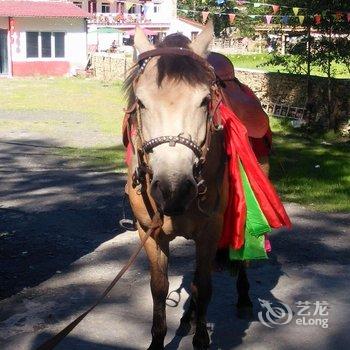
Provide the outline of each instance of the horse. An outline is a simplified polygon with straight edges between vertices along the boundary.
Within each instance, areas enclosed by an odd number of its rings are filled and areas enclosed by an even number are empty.
[[[151,278],[150,284],[153,301],[152,341],[148,349],[164,349],[164,340],[167,332],[166,319],[166,300],[169,288],[168,275],[169,242],[178,236],[194,240],[196,248],[196,264],[194,276],[191,286],[191,294],[189,306],[181,319],[180,328],[194,330],[193,345],[195,349],[207,349],[210,344],[210,338],[207,330],[206,319],[207,308],[212,294],[211,272],[223,224],[229,186],[226,165],[226,156],[223,144],[223,131],[214,119],[219,94],[213,69],[206,60],[208,49],[214,35],[212,22],[209,22],[193,42],[188,43],[181,34],[171,35],[156,47],[150,44],[141,29],[137,28],[134,39],[134,44],[139,54],[139,61],[126,80],[125,87],[128,94],[128,107],[127,116],[128,140],[132,150],[128,170],[126,189],[135,218],[138,232],[141,240],[145,238],[147,232],[152,226],[156,213],[160,213],[162,220],[161,229],[147,239],[144,246],[149,261]],[[237,283],[239,309],[251,308],[252,304],[248,294],[249,286],[244,265],[240,264]]]

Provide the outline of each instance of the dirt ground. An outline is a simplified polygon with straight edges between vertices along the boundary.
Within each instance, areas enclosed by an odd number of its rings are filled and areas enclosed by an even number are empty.
[[[8,132],[0,130],[0,298],[0,350],[33,349],[87,308],[115,275],[130,255],[138,242],[135,232],[125,232],[117,226],[121,215],[124,174],[88,168],[84,165],[53,153],[53,148],[87,144],[89,136],[65,133],[65,137],[59,132],[55,134],[25,131]],[[349,326],[349,254],[350,242],[349,235],[350,219],[348,214],[329,214],[313,212],[297,204],[287,204],[287,209],[294,223],[293,230],[274,231],[271,238],[273,251],[268,261],[255,264],[248,271],[254,308],[254,319],[249,321],[238,319],[235,314],[236,291],[233,278],[227,273],[214,272],[214,296],[208,312],[208,327],[210,331],[213,349],[328,349],[348,349],[350,343]],[[107,299],[73,331],[57,349],[67,350],[144,349],[149,345],[152,307],[146,258],[142,253],[135,264]],[[182,338],[174,335],[186,304],[194,263],[194,252],[192,242],[179,238],[172,243],[169,279],[173,297],[181,299],[175,308],[170,301],[167,310],[168,332],[165,349],[191,349],[192,336]],[[289,305],[293,311],[292,320],[287,324],[273,324],[271,329],[259,321],[258,314],[263,310],[257,298],[269,301],[275,305],[282,302]],[[328,328],[310,324],[298,325],[298,301],[309,301],[313,312],[317,302],[327,301],[326,316],[314,315],[328,320]],[[102,134],[98,136],[100,145],[112,145],[118,141]]]

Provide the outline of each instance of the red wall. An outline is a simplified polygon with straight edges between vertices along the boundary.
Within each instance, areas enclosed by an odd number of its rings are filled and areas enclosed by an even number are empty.
[[[32,76],[36,75],[57,76],[61,76],[66,75],[68,72],[69,74],[70,66],[69,62],[65,61],[31,61],[27,62],[12,62],[12,72],[13,76]]]

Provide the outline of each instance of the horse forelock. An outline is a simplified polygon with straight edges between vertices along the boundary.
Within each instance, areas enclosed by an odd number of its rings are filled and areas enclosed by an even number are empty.
[[[158,57],[157,62],[157,83],[160,87],[165,78],[175,81],[182,81],[191,86],[202,85],[210,86],[213,80],[213,72],[209,64],[208,64],[203,60],[197,60],[193,57],[176,55],[169,55],[171,54]],[[189,49],[191,41],[186,37],[179,33],[168,35],[157,47],[180,47]],[[133,87],[133,83],[138,76],[139,66],[135,65],[131,70],[124,83],[124,89],[128,97],[129,105],[134,102],[135,98]]]

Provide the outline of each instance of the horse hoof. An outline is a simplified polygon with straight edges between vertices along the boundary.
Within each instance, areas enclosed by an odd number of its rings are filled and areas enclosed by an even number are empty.
[[[240,319],[247,320],[252,320],[253,318],[253,308],[250,306],[240,306],[242,307],[237,307],[237,313],[236,313],[238,318]]]
[[[200,340],[194,338],[193,341],[193,349],[196,350],[205,350],[209,349],[210,342],[207,343],[205,340],[204,343],[202,339]]]
[[[164,344],[162,343],[156,342],[153,340],[151,344],[147,350],[164,350]]]
[[[197,328],[195,335],[194,334],[192,345],[193,343],[193,348],[196,350],[204,350],[209,349],[210,342],[210,338],[206,327],[205,325],[205,328],[201,327]]]
[[[176,334],[178,336],[184,337],[185,336],[194,334],[196,330],[196,326],[195,322],[187,321],[181,321],[180,324],[179,328],[177,329]]]

